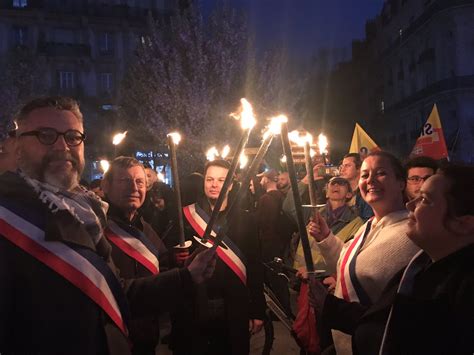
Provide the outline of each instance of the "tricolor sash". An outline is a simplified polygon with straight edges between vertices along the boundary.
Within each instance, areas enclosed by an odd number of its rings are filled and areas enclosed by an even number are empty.
[[[244,263],[244,257],[242,253],[234,243],[226,235],[221,243],[227,248],[217,247],[216,252],[219,258],[234,272],[245,286],[247,281],[246,271],[246,267]],[[184,215],[193,228],[200,237],[203,237],[209,218],[205,211],[201,207],[196,204],[192,204],[183,208]],[[211,237],[215,237],[216,233],[214,229],[211,232]],[[209,242],[213,245],[213,238],[209,238]]]
[[[119,281],[107,264],[95,251],[75,244],[56,241],[45,241],[44,223],[45,219],[37,215],[27,215],[32,212],[25,211],[17,206],[11,206],[8,202],[0,204],[0,235],[54,271],[79,289],[104,311],[126,336],[128,335],[127,322],[129,317],[127,302]]]
[[[127,255],[135,260],[147,269],[154,275],[159,274],[159,269],[158,252],[154,246],[146,237],[143,233],[135,228],[129,228],[120,225],[114,221],[109,219],[105,234],[108,239],[122,251]]]
[[[366,224],[363,232],[359,233],[350,243],[343,256],[340,266],[340,280],[343,299],[349,302],[358,302],[364,305],[371,305],[371,300],[363,288],[358,279],[355,271],[357,255],[363,245],[365,240],[371,229],[372,218]]]

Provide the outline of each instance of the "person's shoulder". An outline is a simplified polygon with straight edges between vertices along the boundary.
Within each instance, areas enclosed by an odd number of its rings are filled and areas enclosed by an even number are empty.
[[[19,198],[26,199],[30,197],[34,197],[34,191],[25,181],[18,173],[6,172],[0,175],[0,197],[3,198],[17,199]]]
[[[23,187],[27,185],[26,184],[25,181],[21,178],[19,174],[8,171],[1,174],[0,175],[0,194],[4,194],[8,192],[15,192],[17,191],[19,187]]]
[[[285,197],[284,193],[279,190],[271,190],[264,194],[263,196],[267,195],[274,199],[280,200],[281,199],[285,198]]]

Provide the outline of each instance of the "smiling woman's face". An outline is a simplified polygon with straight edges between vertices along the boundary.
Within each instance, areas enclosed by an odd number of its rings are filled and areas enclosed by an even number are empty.
[[[404,182],[397,179],[393,168],[390,163],[389,159],[382,156],[368,156],[362,164],[359,182],[359,188],[362,196],[367,203],[373,208],[375,213],[383,211],[394,211],[402,204],[403,198]]]

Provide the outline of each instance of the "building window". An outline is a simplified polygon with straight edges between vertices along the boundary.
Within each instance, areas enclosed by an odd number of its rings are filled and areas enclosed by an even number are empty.
[[[23,8],[28,6],[28,4],[27,0],[13,0],[13,4],[12,2],[13,7],[18,8]]]
[[[75,42],[75,34],[73,30],[60,28],[56,28],[54,31],[54,40],[56,43],[67,44],[74,44]]]
[[[99,46],[99,50],[101,53],[108,54],[112,53],[114,49],[113,36],[110,32],[103,32],[99,34],[99,40],[98,42]]]
[[[73,89],[75,86],[75,77],[74,72],[70,72],[62,71],[60,72],[59,73],[59,85],[60,89]]]
[[[112,73],[100,73],[99,76],[99,83],[101,92],[110,92],[112,89]]]
[[[19,26],[13,28],[13,36],[14,44],[17,46],[21,46],[26,45],[27,39],[27,28],[25,27]]]

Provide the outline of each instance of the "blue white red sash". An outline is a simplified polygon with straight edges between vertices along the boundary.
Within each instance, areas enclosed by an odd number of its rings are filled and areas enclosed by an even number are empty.
[[[132,231],[131,228],[128,230],[118,224],[114,221],[109,219],[105,234],[108,239],[127,255],[135,260],[146,268],[154,275],[159,274],[159,269],[158,252],[151,242],[146,237],[143,233],[136,229]]]
[[[19,208],[10,209],[0,205],[0,235],[57,273],[78,288],[102,309],[126,336],[128,333],[126,324],[128,319],[128,309],[127,302],[119,281],[113,272],[102,258],[92,250],[78,245],[56,241],[45,241],[45,234],[44,230],[24,218],[26,212],[20,213]],[[41,219],[36,216],[31,216],[30,221],[37,222]]]
[[[370,297],[367,294],[360,283],[357,277],[355,268],[356,264],[357,255],[363,245],[365,240],[371,229],[372,219],[366,222],[364,230],[360,233],[351,241],[342,258],[340,266],[340,276],[341,290],[343,298],[344,299],[349,302],[358,302],[364,305],[370,305],[371,303]]]
[[[219,258],[237,275],[245,286],[247,281],[246,267],[243,261],[244,259],[242,252],[238,248],[228,237],[224,237],[222,244],[227,248],[217,247],[216,252]],[[200,237],[202,237],[206,228],[209,217],[203,209],[196,204],[192,204],[183,208],[184,215],[193,228]],[[211,230],[211,237],[208,241],[213,245],[213,237],[217,236],[215,230]]]

